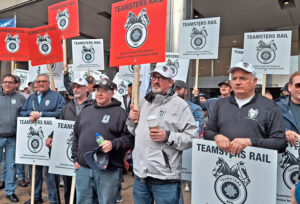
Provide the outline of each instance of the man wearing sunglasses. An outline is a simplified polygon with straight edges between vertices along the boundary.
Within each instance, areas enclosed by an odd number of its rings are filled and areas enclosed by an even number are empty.
[[[284,97],[279,98],[276,102],[276,103],[279,107],[282,113],[284,120],[286,138],[288,141],[292,146],[296,146],[296,141],[300,139],[300,135],[299,137],[300,131],[300,72],[298,71],[294,73],[293,73],[290,78],[288,84],[288,90],[291,94]]]
[[[191,148],[192,144],[192,138],[198,137],[198,128],[192,114],[188,104],[183,99],[179,97],[175,91],[174,82],[172,79],[172,72],[168,67],[162,66],[157,66],[151,74],[152,79],[151,84],[152,91],[146,95],[144,99],[140,101],[139,110],[135,109],[131,109],[129,115],[129,120],[127,120],[128,128],[131,133],[135,135],[135,147],[133,151],[133,168],[135,176],[133,190],[134,203],[143,204],[153,203],[154,200],[156,203],[173,204],[178,204],[181,190],[180,180],[181,176],[182,156],[182,150]],[[158,125],[150,129],[146,118],[156,118]],[[139,123],[134,123],[137,119]]]

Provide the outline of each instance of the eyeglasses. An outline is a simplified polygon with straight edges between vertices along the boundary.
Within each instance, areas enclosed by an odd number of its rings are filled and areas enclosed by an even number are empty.
[[[6,81],[1,82],[4,84],[9,84],[10,85],[15,83],[16,82]]]
[[[300,83],[296,83],[294,84],[295,88],[298,88],[296,89],[300,88]]]
[[[152,81],[157,80],[160,82],[165,80],[168,79],[162,76],[152,76],[151,79]]]
[[[46,83],[50,81],[45,80],[39,80],[41,81],[36,81],[36,83]]]

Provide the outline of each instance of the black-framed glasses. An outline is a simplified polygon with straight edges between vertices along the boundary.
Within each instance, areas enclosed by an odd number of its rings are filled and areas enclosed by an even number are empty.
[[[45,80],[39,80],[35,82],[38,83],[46,83],[50,81]]]
[[[4,84],[9,84],[10,85],[15,83],[16,82],[6,81],[1,82]]]
[[[162,76],[152,76],[151,79],[153,81],[158,80],[160,82],[165,80],[168,79]]]

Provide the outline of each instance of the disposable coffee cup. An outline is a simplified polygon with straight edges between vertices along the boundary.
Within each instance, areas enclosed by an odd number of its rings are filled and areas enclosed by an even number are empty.
[[[147,117],[147,120],[150,131],[152,129],[157,129],[159,128],[158,123],[158,117],[155,115],[151,115]]]

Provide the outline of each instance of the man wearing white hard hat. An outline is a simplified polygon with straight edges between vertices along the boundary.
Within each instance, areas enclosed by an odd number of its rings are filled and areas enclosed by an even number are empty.
[[[77,78],[71,83],[72,89],[72,91],[74,95],[74,99],[65,105],[62,110],[62,115],[61,113],[60,119],[65,120],[76,121],[77,117],[80,113],[84,106],[93,101],[91,95],[88,91],[88,82],[83,78]],[[71,191],[72,177],[70,176],[63,176],[64,184],[64,193],[65,203],[69,203],[70,195]],[[46,141],[46,145],[50,147],[52,146],[52,139],[50,136]],[[76,203],[76,197],[75,195],[75,199],[74,203]]]
[[[168,67],[162,66],[157,66],[151,74],[151,86],[152,90],[140,101],[139,110],[135,109],[130,110],[129,119],[127,122],[129,131],[135,136],[135,147],[133,151],[133,168],[135,176],[133,190],[134,203],[145,204],[156,202],[156,203],[173,204],[179,204],[180,189],[181,169],[182,163],[181,159],[182,155],[182,150],[191,148],[192,144],[192,138],[198,137],[198,128],[192,114],[188,104],[183,99],[179,97],[175,91],[174,82],[172,78],[172,72]],[[137,119],[139,123],[134,123]]]
[[[219,99],[214,107],[212,115],[209,119],[205,131],[204,138],[210,140],[214,140],[219,148],[232,154],[239,154],[245,146],[251,146],[277,150],[281,152],[284,151],[287,144],[285,138],[285,132],[282,115],[279,109],[274,102],[254,92],[257,81],[256,72],[252,64],[244,62],[240,62],[231,68],[227,71],[232,74],[231,85],[234,93],[235,94],[226,98]]]

